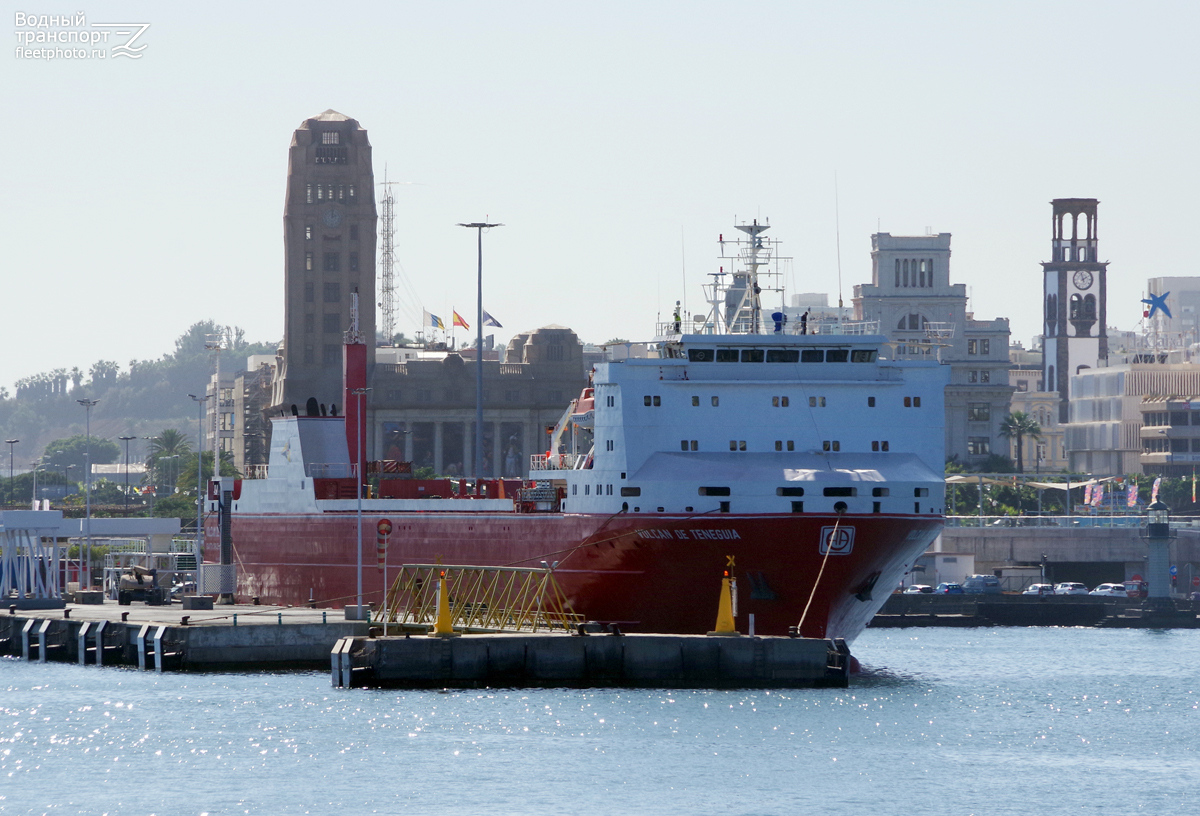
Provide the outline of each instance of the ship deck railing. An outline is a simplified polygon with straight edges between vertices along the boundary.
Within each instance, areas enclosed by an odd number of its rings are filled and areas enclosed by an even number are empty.
[[[535,454],[530,456],[529,467],[530,471],[574,470],[586,458],[586,454],[565,453],[563,454]]]

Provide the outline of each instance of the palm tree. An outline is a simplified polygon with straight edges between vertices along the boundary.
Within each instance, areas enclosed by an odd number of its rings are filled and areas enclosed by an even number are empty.
[[[192,452],[189,439],[180,431],[176,429],[164,429],[160,434],[150,440],[150,453],[146,461],[147,469],[154,473],[161,459],[186,456]],[[155,484],[163,483],[161,478],[157,478]],[[161,477],[161,473],[155,475]]]
[[[1041,439],[1042,428],[1030,415],[1020,411],[1013,411],[1001,421],[999,433],[1002,437],[1015,439],[1016,447],[1016,460],[1018,472],[1023,473],[1023,439],[1027,436],[1036,440]]]

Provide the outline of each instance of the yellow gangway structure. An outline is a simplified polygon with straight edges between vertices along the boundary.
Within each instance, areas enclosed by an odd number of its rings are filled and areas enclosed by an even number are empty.
[[[574,631],[584,620],[583,616],[575,612],[554,578],[552,569],[429,564],[404,564],[387,592],[385,608],[376,612],[375,622],[396,626],[398,631],[426,631],[433,628],[437,619],[437,588],[443,577],[446,583],[450,615],[456,633]]]

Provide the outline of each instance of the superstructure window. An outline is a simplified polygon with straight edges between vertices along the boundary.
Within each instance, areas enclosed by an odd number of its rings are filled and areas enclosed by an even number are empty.
[[[784,497],[804,497],[805,492],[803,487],[780,487],[776,489],[776,495]]]
[[[831,363],[836,362],[847,362],[849,358],[849,349],[831,349],[826,352],[826,361]]]
[[[799,361],[800,351],[796,349],[768,349],[766,355],[766,361],[769,363],[794,363]]]
[[[822,444],[823,446],[823,451],[828,452],[832,451],[835,452],[840,451],[840,440],[824,440]]]
[[[746,451],[746,440],[730,440],[730,451]]]
[[[872,488],[872,497],[886,497],[890,495],[890,489],[883,487]]]
[[[857,497],[857,487],[825,487],[822,494],[827,497]]]
[[[698,349],[692,348],[688,350],[688,358],[690,362],[712,362],[715,357],[713,349]]]
[[[741,362],[746,363],[762,363],[764,360],[764,349],[743,349],[741,352]]]
[[[620,494],[623,497],[637,497],[641,495],[640,487],[621,487]]]
[[[731,496],[731,491],[729,487],[721,486],[702,486],[698,488],[698,494],[702,496]]]
[[[739,358],[739,354],[737,349],[717,349],[715,359],[716,362],[738,362]]]
[[[853,350],[851,353],[851,362],[858,363],[867,363],[874,362],[876,354],[876,350]]]
[[[661,407],[661,397],[657,395],[644,395],[644,405],[647,407]]]
[[[712,407],[719,407],[719,397],[714,395],[711,399],[711,403]]]
[[[885,452],[889,451],[889,442],[886,440],[877,440],[872,442],[872,452],[878,452],[880,451]]]
[[[694,407],[698,407],[700,403],[699,395],[693,395],[691,398],[691,405]]]
[[[809,407],[826,407],[826,397],[822,396],[816,397],[809,397]]]
[[[789,396],[772,396],[772,407],[789,407]]]
[[[822,349],[805,349],[801,351],[800,361],[803,363],[816,363],[823,362],[825,358],[825,351]]]

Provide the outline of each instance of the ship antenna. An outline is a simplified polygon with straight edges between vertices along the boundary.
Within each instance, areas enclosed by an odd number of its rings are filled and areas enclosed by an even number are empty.
[[[843,304],[842,275],[840,255],[840,205],[838,191],[838,186],[837,173],[835,169],[835,232],[838,286],[838,319],[839,325],[843,320]]]
[[[682,298],[682,312],[686,314],[687,310],[687,305],[686,301],[687,297],[686,260],[684,227],[681,224],[681,267],[682,287],[683,291]]]

